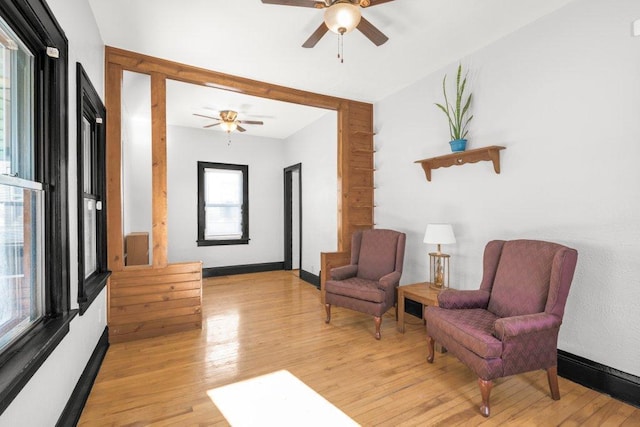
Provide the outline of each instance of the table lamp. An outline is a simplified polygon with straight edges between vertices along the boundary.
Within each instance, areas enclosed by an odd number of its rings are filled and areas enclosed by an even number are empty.
[[[437,244],[437,252],[429,253],[430,277],[430,286],[437,289],[449,288],[449,263],[450,255],[441,252],[441,244],[452,244],[456,242],[451,224],[428,224],[426,230],[423,242],[427,244]]]

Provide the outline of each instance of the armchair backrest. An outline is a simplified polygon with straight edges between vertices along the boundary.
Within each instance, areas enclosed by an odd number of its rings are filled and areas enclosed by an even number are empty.
[[[481,288],[490,291],[490,297],[487,309],[500,317],[508,317],[545,312],[556,315],[561,320],[577,260],[577,251],[555,243],[533,240],[514,240],[512,241],[491,241],[485,249],[484,272]]]
[[[402,272],[405,247],[406,234],[392,230],[380,229],[371,229],[369,230],[360,230],[355,232],[352,237],[351,258],[351,264],[358,265],[357,277],[369,280],[378,280],[383,276],[395,271]]]

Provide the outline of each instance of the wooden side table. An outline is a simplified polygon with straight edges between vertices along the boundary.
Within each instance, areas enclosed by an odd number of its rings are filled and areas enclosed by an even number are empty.
[[[423,305],[423,311],[425,305],[438,306],[438,295],[440,291],[430,287],[431,283],[427,282],[423,282],[401,286],[398,287],[398,313],[397,330],[404,334],[405,301],[405,297],[420,303]]]

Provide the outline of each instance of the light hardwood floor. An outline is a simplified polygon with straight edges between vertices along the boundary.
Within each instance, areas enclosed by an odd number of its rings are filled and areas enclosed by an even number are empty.
[[[204,280],[203,329],[128,343],[113,344],[109,349],[80,421],[81,426],[201,426],[229,425],[205,392],[211,389],[285,368],[361,425],[418,426],[443,425],[501,425],[570,426],[587,425],[640,426],[640,410],[560,377],[561,401],[550,399],[545,371],[539,371],[498,380],[492,390],[492,416],[486,420],[479,413],[480,394],[474,375],[451,355],[437,353],[434,365],[426,364],[425,332],[420,320],[408,315],[405,335],[397,332],[393,309],[383,317],[381,341],[374,340],[373,318],[345,309],[333,308],[332,323],[326,326],[319,291],[290,272],[269,272]]]

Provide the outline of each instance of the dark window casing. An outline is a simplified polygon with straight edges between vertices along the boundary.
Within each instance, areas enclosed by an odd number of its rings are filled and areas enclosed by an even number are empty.
[[[81,316],[104,288],[111,273],[107,268],[106,227],[106,205],[105,201],[106,187],[106,110],[100,98],[81,64],[77,63],[76,67],[77,77],[77,144],[78,208],[78,302]],[[85,278],[85,254],[91,248],[85,248],[84,241],[86,225],[84,219],[84,198],[90,198],[101,204],[100,209],[96,209],[96,251],[95,255],[96,267],[94,273]],[[83,125],[83,117],[89,122],[91,130],[91,142],[92,148],[89,153],[85,153]],[[88,155],[91,166],[88,178],[89,182],[85,182],[85,155]],[[84,193],[87,186],[92,190],[88,193]]]
[[[199,161],[197,164],[198,170],[198,231],[197,246],[230,245],[249,244],[249,205],[248,182],[248,165],[240,165]],[[205,169],[215,169],[238,170],[242,172],[243,182],[242,228],[242,237],[237,239],[205,239],[206,220],[205,205]]]

